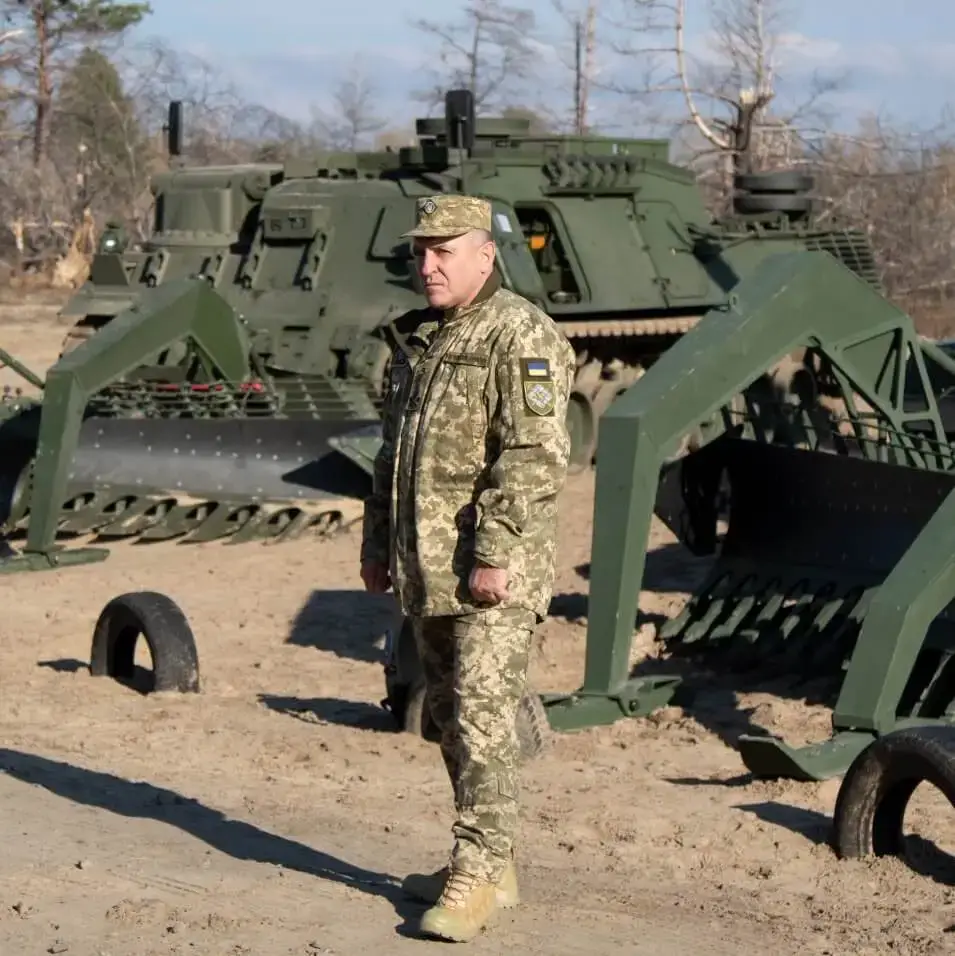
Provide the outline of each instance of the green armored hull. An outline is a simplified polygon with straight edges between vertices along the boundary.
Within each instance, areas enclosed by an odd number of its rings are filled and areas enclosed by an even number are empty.
[[[365,383],[380,397],[389,362],[380,327],[407,309],[422,305],[409,245],[401,236],[413,221],[415,198],[439,192],[467,192],[491,200],[502,284],[535,302],[557,321],[578,353],[578,374],[569,412],[575,468],[592,464],[600,417],[605,409],[708,310],[725,302],[729,291],[767,256],[791,249],[824,249],[877,285],[871,250],[864,235],[835,225],[815,226],[807,176],[791,172],[741,177],[734,215],[714,222],[691,173],[668,160],[668,140],[530,134],[525,120],[475,119],[470,101],[458,91],[448,95],[446,117],[417,121],[418,144],[394,151],[321,154],[308,161],[192,168],[179,164],[154,179],[155,213],[152,232],[141,247],[102,252],[94,261],[90,279],[63,310],[75,323],[64,347],[85,339],[152,288],[201,275],[238,316],[249,333],[252,352],[270,376],[320,375]],[[174,347],[159,358],[169,376],[182,375],[183,356]]]

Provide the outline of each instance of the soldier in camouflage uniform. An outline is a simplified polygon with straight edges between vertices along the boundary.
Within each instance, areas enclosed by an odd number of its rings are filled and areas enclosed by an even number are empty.
[[[412,624],[425,676],[429,708],[441,734],[441,751],[455,795],[454,849],[449,864],[434,874],[411,874],[403,884],[410,894],[433,904],[421,920],[424,934],[465,942],[481,930],[498,906],[515,905],[519,898],[512,854],[518,819],[517,707],[524,692],[532,632],[548,611],[555,571],[557,496],[565,480],[570,446],[565,417],[575,366],[575,353],[549,316],[518,295],[503,288],[496,272],[489,203],[471,196],[443,195],[417,200],[415,229],[409,231],[429,307],[404,314],[387,328],[393,358],[383,420],[383,443],[375,463],[374,492],[366,502],[361,560],[366,589],[381,593],[393,586],[399,605]]]

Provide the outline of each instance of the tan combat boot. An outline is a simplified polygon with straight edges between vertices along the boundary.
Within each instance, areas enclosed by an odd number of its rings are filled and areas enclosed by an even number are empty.
[[[480,933],[497,909],[497,890],[494,884],[453,868],[436,904],[423,914],[420,926],[422,934],[457,942],[468,942]]]
[[[446,865],[436,872],[425,874],[409,874],[402,883],[402,889],[411,897],[433,905],[438,902],[449,876],[450,868]],[[497,906],[504,909],[516,907],[520,902],[516,870],[513,860],[510,860],[496,888]]]

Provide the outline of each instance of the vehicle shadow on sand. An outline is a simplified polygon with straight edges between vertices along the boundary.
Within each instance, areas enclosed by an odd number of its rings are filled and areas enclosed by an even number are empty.
[[[396,928],[399,935],[416,937],[417,917],[425,908],[404,896],[400,886],[400,880],[391,874],[364,869],[297,841],[263,830],[251,823],[230,818],[196,800],[146,782],[132,782],[107,772],[89,770],[46,757],[0,747],[0,771],[10,777],[37,786],[76,804],[104,810],[123,817],[153,820],[173,826],[236,860],[257,862],[277,866],[357,889],[389,901],[403,922]]]
[[[643,578],[641,590],[645,592],[679,594],[693,591],[702,583],[713,562],[711,557],[696,557],[680,544],[665,544],[646,552]],[[553,616],[575,621],[587,618],[588,595],[577,591],[555,593],[548,612]],[[574,570],[581,579],[589,582],[591,578],[591,565],[589,561],[576,566]],[[647,621],[658,622],[662,620],[662,615],[645,613],[641,609],[638,613],[638,624]]]
[[[287,640],[289,644],[330,652],[339,657],[370,663],[383,663],[383,639],[385,631],[396,626],[401,619],[394,596],[390,593],[382,595],[368,593],[361,590],[330,589],[313,591],[295,616]]]
[[[630,677],[673,675],[682,680],[671,703],[734,750],[740,735],[760,735],[770,732],[754,721],[754,708],[741,703],[740,694],[766,694],[810,704],[834,705],[840,681],[822,675],[798,682],[788,673],[762,669],[738,670],[726,665],[719,652],[711,656],[673,652],[656,642],[653,653],[635,664]],[[311,594],[294,619],[287,643],[313,648],[364,663],[384,664],[383,639],[386,629],[396,630],[401,618],[393,594],[375,595],[358,590],[316,590]],[[279,713],[312,722],[329,723],[362,730],[393,732],[397,729],[393,718],[378,702],[327,697],[306,699],[262,694],[259,702]],[[695,591],[703,583],[714,559],[693,557],[681,544],[664,544],[646,554],[642,591],[678,596]],[[554,594],[548,616],[580,622],[588,618],[588,595],[586,590]],[[669,618],[658,610],[637,609],[635,630],[649,624],[657,635]],[[589,561],[574,568],[581,579],[588,582],[591,570]],[[382,676],[381,695],[385,695],[385,682]]]

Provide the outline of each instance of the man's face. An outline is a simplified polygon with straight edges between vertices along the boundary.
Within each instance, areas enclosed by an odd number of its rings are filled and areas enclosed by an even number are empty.
[[[447,309],[468,304],[480,290],[493,269],[495,253],[494,242],[486,240],[484,234],[475,231],[451,238],[414,238],[413,245],[416,266],[429,305],[436,308]]]

